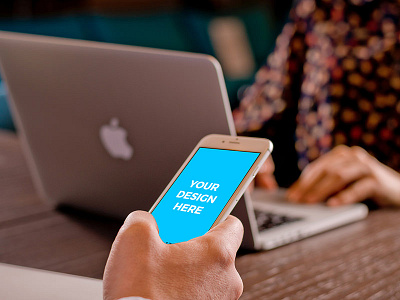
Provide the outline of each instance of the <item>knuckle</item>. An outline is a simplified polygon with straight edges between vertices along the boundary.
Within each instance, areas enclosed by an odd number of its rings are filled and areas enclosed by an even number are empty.
[[[135,210],[134,212],[129,213],[129,215],[125,218],[124,223],[123,225],[130,224],[134,222],[136,214]]]
[[[244,231],[244,227],[242,221],[241,223],[240,219],[232,215],[229,215],[228,218],[232,223],[233,225],[231,226],[235,229],[234,230],[242,234],[240,235],[243,235]]]
[[[202,236],[203,242],[202,240],[202,245],[206,247],[207,249],[211,249],[213,246],[215,242],[215,238],[209,234],[205,234],[207,235]]]
[[[367,158],[368,157],[368,153],[362,148],[358,146],[352,146],[351,149],[353,155],[357,158],[361,160],[363,160]]]
[[[324,170],[325,176],[327,176],[329,177],[336,182],[343,182],[345,179],[345,174],[342,172],[341,172],[335,168],[328,168]]]
[[[119,232],[119,235],[125,237],[130,236],[134,236],[147,237],[151,235],[152,229],[152,225],[142,220],[135,220],[135,222],[133,223],[124,223]]]
[[[146,213],[142,211],[134,211],[130,213],[126,218],[123,225],[125,226],[129,226],[129,225],[137,223],[139,221],[144,219],[143,216]]]
[[[345,154],[349,151],[349,147],[345,145],[339,145],[335,147],[332,151],[339,154]]]
[[[317,161],[312,161],[314,162],[309,163],[303,170],[300,175],[299,179],[302,180],[308,176],[313,172],[314,168],[315,164],[316,166]],[[301,189],[302,186],[300,184],[299,188]]]
[[[234,266],[236,255],[229,249],[227,247],[222,241],[217,241],[216,239],[208,238],[207,238],[205,242],[207,243],[207,247],[211,258],[212,256],[213,258],[215,263],[219,265],[224,269],[226,269],[232,266]]]
[[[314,166],[318,164],[317,160],[315,160],[311,162],[307,165],[305,167],[303,170],[303,172],[310,172],[314,167]]]
[[[225,247],[221,245],[215,250],[216,257],[219,264],[223,267],[227,268],[233,265],[234,265],[236,256],[235,253],[234,253]]]
[[[215,239],[214,237],[207,234],[203,236],[202,237],[202,242],[201,244],[202,252],[207,253],[207,256],[210,257],[214,258],[214,254],[216,246],[215,245]]]
[[[340,183],[342,183],[346,181],[346,176],[344,172],[339,172],[336,170],[332,170],[331,172],[331,176],[332,176],[334,181]]]
[[[350,149],[353,151],[357,153],[366,153],[366,152],[362,147],[358,146],[352,146]]]
[[[235,299],[239,299],[243,292],[244,287],[243,282],[239,274],[235,268],[235,275],[232,281],[232,294],[233,292],[232,298]]]

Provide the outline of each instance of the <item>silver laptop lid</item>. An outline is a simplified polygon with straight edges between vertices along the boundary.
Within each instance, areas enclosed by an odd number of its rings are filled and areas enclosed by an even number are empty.
[[[235,134],[229,103],[220,66],[216,60],[209,56],[102,43],[12,33],[0,32],[0,53],[1,73],[8,86],[14,118],[24,141],[36,183],[44,198],[56,204],[66,204],[112,216],[125,217],[130,211],[139,209],[148,210],[198,141],[209,133]]]
[[[42,270],[0,263],[0,275],[2,279],[2,283],[0,286],[0,299],[24,300],[28,299],[53,300],[95,300],[102,299],[103,289],[102,280]]]

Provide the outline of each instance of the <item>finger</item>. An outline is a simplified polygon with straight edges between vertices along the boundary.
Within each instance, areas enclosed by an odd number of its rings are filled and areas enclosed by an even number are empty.
[[[128,215],[123,225],[119,231],[115,241],[118,243],[121,239],[129,243],[135,240],[139,240],[142,242],[153,242],[154,240],[162,242],[159,236],[159,232],[157,223],[153,216],[149,212],[141,211],[134,211]]]
[[[319,181],[325,176],[325,172],[326,168],[324,163],[323,162],[319,163],[316,163],[304,170],[303,171],[302,175],[288,190],[286,195],[289,201],[294,202],[305,202],[305,196],[309,190],[317,186]]]
[[[259,172],[257,173],[262,174],[273,174],[275,170],[275,166],[271,155],[267,159],[260,168]]]
[[[288,199],[293,202],[305,202],[305,195],[312,189],[319,184],[319,183],[326,174],[326,171],[330,169],[334,165],[342,165],[348,160],[348,156],[344,152],[346,151],[340,151],[336,150],[338,151],[333,151],[321,157],[310,164],[304,169],[299,179],[288,189],[287,194]]]
[[[145,211],[141,211],[139,210],[130,213],[125,220],[123,226],[128,227],[134,226],[139,224],[141,224],[139,225],[146,224],[151,228],[149,229],[156,230],[158,233],[158,226],[155,219],[151,213]]]
[[[231,215],[229,215],[227,219],[210,230],[206,235],[215,239],[223,241],[227,248],[236,253],[240,246],[242,242],[244,231],[243,225],[239,219]]]
[[[369,177],[361,180],[357,181],[351,185],[341,192],[332,197],[327,201],[327,205],[332,206],[336,206],[354,203],[360,202],[365,200],[369,198],[374,198],[375,194],[375,182],[373,178]]]
[[[255,183],[256,185],[255,180],[252,180],[248,186],[247,189],[247,191],[251,192],[254,191],[255,185]]]
[[[279,186],[278,185],[275,178],[272,174],[258,174],[255,178],[255,184],[258,188],[259,187],[267,189],[275,189]]]
[[[254,180],[255,186],[267,189],[275,189],[279,186],[278,185],[273,174],[275,170],[275,166],[273,161],[272,156],[269,156],[265,162],[263,164]]]
[[[360,179],[369,175],[369,170],[362,164],[356,160],[350,163],[344,162],[341,164],[336,164],[327,170],[325,172],[325,176],[321,178],[319,182],[314,186],[310,189],[307,192],[304,196],[305,202],[309,203],[313,203],[325,201],[328,197],[341,191],[347,186],[352,183]]]
[[[312,187],[316,185],[319,180],[324,176],[325,166],[323,161],[315,162],[311,164],[305,169],[303,171],[299,179],[291,186],[289,188],[287,192],[287,197],[289,201],[296,202],[300,202],[304,201],[304,196]]]
[[[126,219],[123,225],[120,229],[113,243],[107,263],[104,275],[111,278],[129,278],[131,269],[126,267],[128,265],[138,265],[138,260],[141,260],[149,255],[151,249],[156,249],[161,247],[154,247],[154,245],[159,246],[163,244],[158,234],[157,225],[152,215],[147,212],[141,211],[134,211]]]

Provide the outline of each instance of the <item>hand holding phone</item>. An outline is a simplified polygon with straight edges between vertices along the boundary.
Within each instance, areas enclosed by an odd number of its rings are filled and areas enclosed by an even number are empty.
[[[273,147],[272,143],[267,139],[218,135],[208,135],[200,141],[181,167],[150,210],[157,222],[161,239],[168,244],[183,242],[202,235],[222,221],[228,216],[263,163],[271,152]]]

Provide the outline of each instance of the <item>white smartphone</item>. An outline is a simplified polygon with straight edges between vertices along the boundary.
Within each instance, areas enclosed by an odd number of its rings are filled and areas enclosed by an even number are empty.
[[[273,149],[273,145],[269,140],[260,138],[240,137],[213,134],[205,137],[199,142],[150,210],[158,225],[161,239],[168,244],[183,242],[205,234],[210,229],[226,219],[237,203],[245,190]]]

